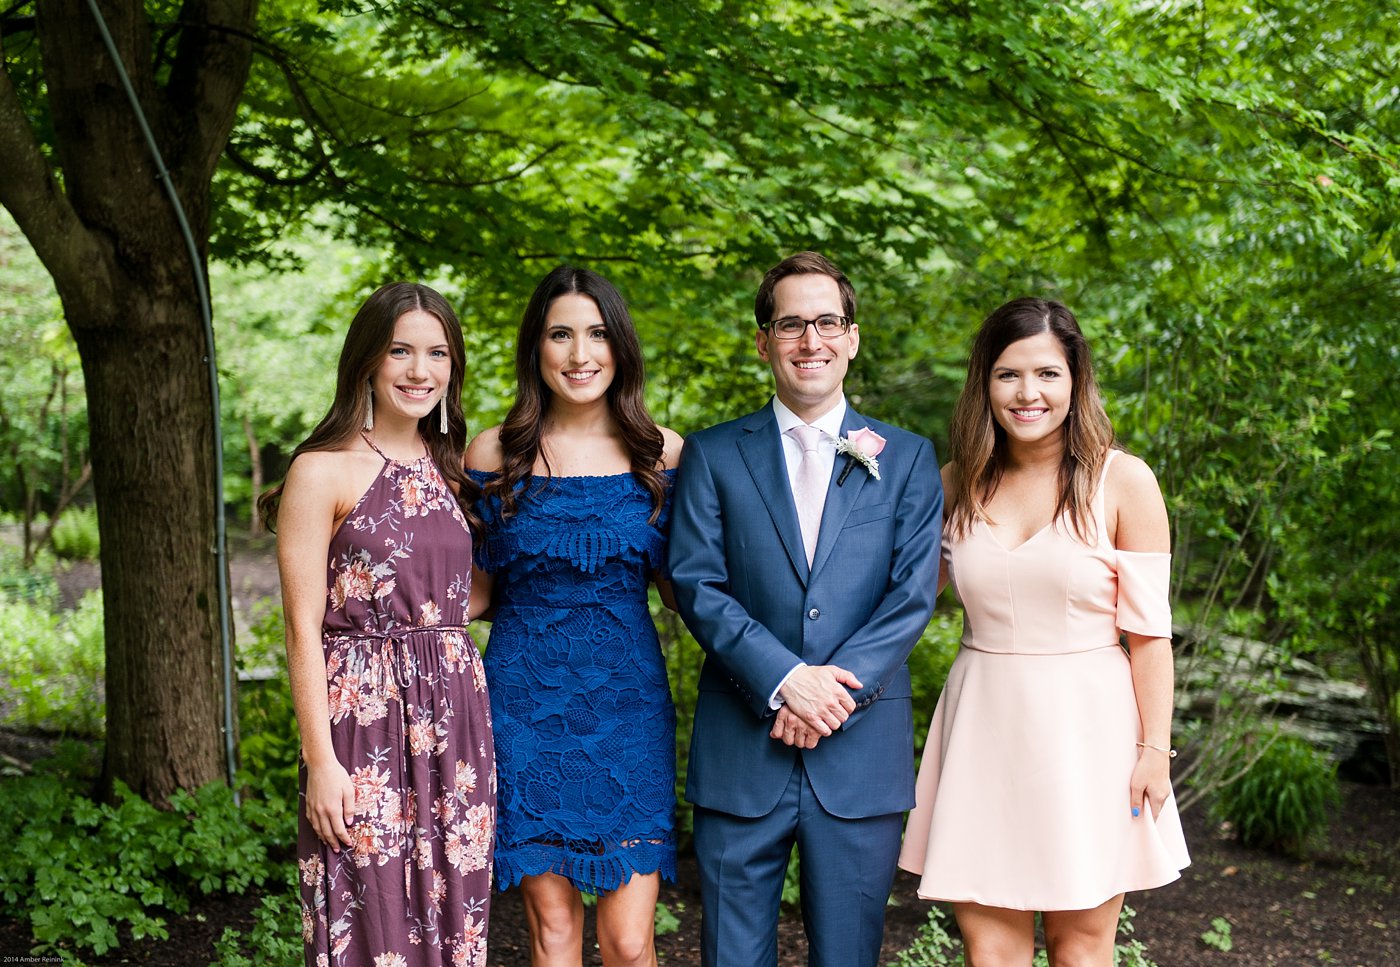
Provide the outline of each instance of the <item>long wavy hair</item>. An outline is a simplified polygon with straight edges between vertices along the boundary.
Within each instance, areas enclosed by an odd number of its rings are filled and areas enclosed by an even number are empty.
[[[292,460],[304,452],[342,450],[361,431],[370,402],[372,378],[388,355],[398,318],[416,309],[434,316],[442,324],[452,366],[447,391],[448,432],[440,432],[438,407],[419,420],[419,433],[441,475],[456,491],[456,499],[475,537],[484,532],[475,507],[481,488],[464,472],[463,459],[467,430],[461,402],[466,352],[460,322],[446,300],[437,291],[418,283],[396,282],[383,285],[366,300],[352,320],[339,358],[335,394],[329,411],[292,454]],[[265,523],[274,530],[284,483],[280,483],[261,494],[256,506]]]
[[[1075,316],[1062,303],[1030,297],[1014,299],[992,312],[982,324],[972,346],[965,385],[955,407],[950,430],[950,457],[956,468],[948,502],[948,531],[956,539],[964,538],[977,520],[990,520],[986,509],[1004,474],[1007,456],[1006,434],[993,416],[989,391],[992,369],[996,361],[1011,344],[1049,331],[1057,339],[1065,356],[1072,382],[1071,403],[1063,425],[1065,445],[1058,473],[1058,496],[1055,520],[1067,515],[1074,534],[1087,544],[1097,540],[1091,503],[1110,448],[1114,445],[1114,430],[1106,414],[1094,373],[1090,350]]]
[[[552,475],[547,454],[542,454],[541,443],[545,420],[552,397],[540,371],[540,347],[550,306],[562,295],[576,294],[588,297],[597,305],[608,336],[615,372],[606,394],[607,404],[620,429],[622,440],[629,454],[631,473],[653,498],[652,522],[658,520],[667,485],[662,473],[663,437],[644,403],[645,373],[639,338],[623,298],[609,281],[591,270],[564,265],[553,269],[536,287],[525,310],[517,337],[515,361],[517,397],[501,426],[498,436],[502,452],[502,474],[487,484],[487,491],[499,496],[505,517],[514,513],[519,494],[517,487],[531,478],[537,458],[543,457],[546,475]]]

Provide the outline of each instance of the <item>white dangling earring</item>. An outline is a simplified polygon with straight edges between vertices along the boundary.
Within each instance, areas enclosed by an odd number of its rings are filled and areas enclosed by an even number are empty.
[[[374,426],[373,411],[372,387],[368,387],[365,416],[363,426],[364,430],[372,430]]]
[[[439,424],[440,433],[444,434],[448,433],[448,418],[447,395],[446,390],[440,399],[439,414],[440,419]]]

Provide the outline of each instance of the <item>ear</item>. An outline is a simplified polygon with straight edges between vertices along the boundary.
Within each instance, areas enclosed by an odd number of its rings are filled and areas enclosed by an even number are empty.
[[[763,329],[756,329],[756,345],[759,357],[763,362],[770,362],[768,346],[768,335]]]
[[[847,333],[849,352],[848,359],[854,359],[858,353],[859,343],[859,330],[858,325],[853,323]]]

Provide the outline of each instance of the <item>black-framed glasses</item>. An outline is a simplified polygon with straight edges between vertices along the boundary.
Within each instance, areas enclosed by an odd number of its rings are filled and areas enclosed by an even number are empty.
[[[814,327],[821,338],[831,338],[847,333],[850,327],[850,320],[843,315],[825,314],[813,319],[805,319],[795,316],[790,316],[770,321],[763,328],[777,338],[784,340],[796,340],[802,337],[809,326]]]

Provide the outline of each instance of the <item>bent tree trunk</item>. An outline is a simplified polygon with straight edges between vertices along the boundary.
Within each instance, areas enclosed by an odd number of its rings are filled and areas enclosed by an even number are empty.
[[[52,276],[77,344],[86,380],[94,488],[100,525],[107,663],[107,745],[104,778],[122,781],[149,800],[160,801],[180,787],[193,788],[224,776],[214,518],[213,428],[203,334],[193,272],[203,272],[209,229],[209,189],[248,75],[256,0],[186,0],[177,13],[166,4],[156,27],[141,0],[97,0],[192,227],[199,254],[193,267],[172,206],[86,0],[39,0],[31,25],[40,42],[12,46],[0,34],[0,203],[9,209]]]

